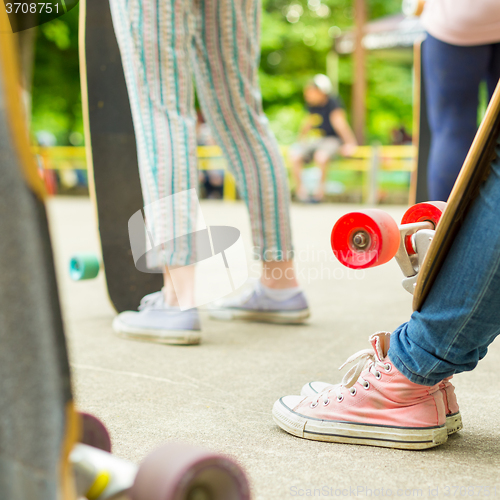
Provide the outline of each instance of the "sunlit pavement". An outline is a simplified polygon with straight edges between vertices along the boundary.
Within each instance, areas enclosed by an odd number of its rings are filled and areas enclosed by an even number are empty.
[[[302,497],[383,496],[387,497],[472,496],[500,495],[500,447],[499,380],[500,348],[498,340],[476,370],[454,378],[465,428],[444,445],[428,451],[417,452],[308,441],[290,436],[276,427],[271,416],[272,405],[281,395],[298,394],[303,384],[313,380],[340,381],[341,374],[337,369],[350,354],[367,347],[367,336],[379,330],[391,331],[411,315],[411,296],[400,287],[401,274],[395,262],[357,273],[342,267],[331,254],[329,239],[332,225],[340,215],[360,207],[352,205],[293,205],[292,217],[298,269],[313,312],[308,324],[300,326],[275,326],[212,321],[203,311],[203,340],[201,346],[175,347],[124,340],[115,336],[110,325],[115,314],[108,300],[102,272],[97,280],[73,283],[66,272],[69,258],[74,252],[98,250],[96,222],[92,205],[87,198],[60,198],[49,202],[62,304],[68,337],[74,389],[79,408],[101,417],[111,432],[115,454],[137,462],[160,443],[170,440],[189,441],[233,456],[247,469],[256,499],[280,499]],[[241,230],[250,256],[251,244],[247,214],[243,203],[201,202],[207,224],[236,226]],[[399,221],[405,207],[390,207],[386,209]]]

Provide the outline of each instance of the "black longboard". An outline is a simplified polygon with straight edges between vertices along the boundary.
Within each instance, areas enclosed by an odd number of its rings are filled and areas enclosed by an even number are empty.
[[[80,61],[88,171],[91,195],[96,207],[102,254],[108,292],[111,302],[118,312],[136,309],[143,296],[161,289],[163,282],[162,274],[142,273],[135,268],[128,233],[128,219],[144,206],[139,175],[135,137],[129,101],[120,54],[115,35],[108,0],[82,0],[80,4]]]
[[[420,40],[415,43],[414,48],[414,106],[413,110],[414,114],[414,143],[417,148],[417,162],[415,171],[413,173],[410,190],[410,204],[424,202],[429,200],[427,183],[428,183],[427,169],[430,150],[431,139],[431,135],[427,112],[427,104],[424,80],[424,70],[422,62],[422,46],[426,40]]]
[[[77,438],[79,420],[74,410],[68,361],[44,201],[45,194],[30,147],[25,119],[26,113],[22,103],[16,36],[11,33],[5,9],[0,9],[0,296],[0,497],[4,500],[35,498],[39,500],[51,500],[55,498],[70,498],[73,482],[67,457]]]

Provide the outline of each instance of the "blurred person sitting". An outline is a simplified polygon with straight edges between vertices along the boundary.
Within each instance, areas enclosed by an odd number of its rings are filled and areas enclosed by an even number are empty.
[[[401,124],[401,126],[392,130],[391,135],[392,141],[392,145],[412,145],[412,138],[411,134],[407,131],[405,126]]]
[[[321,168],[321,179],[313,195],[313,201],[321,201],[324,196],[324,189],[327,167],[332,158],[338,153],[344,156],[352,156],[357,146],[356,139],[349,125],[340,98],[332,96],[332,84],[326,75],[318,74],[304,87],[304,96],[307,108],[309,114],[301,127],[299,134],[299,141],[290,147],[290,159],[293,168],[292,172],[295,185],[295,195],[299,201],[309,201],[308,193],[302,181],[302,170],[305,163],[315,162]]]

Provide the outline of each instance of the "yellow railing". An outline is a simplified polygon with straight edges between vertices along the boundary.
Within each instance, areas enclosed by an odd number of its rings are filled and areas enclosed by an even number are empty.
[[[372,178],[372,190],[376,188],[376,171],[395,171],[412,172],[415,166],[416,148],[411,145],[403,146],[359,146],[350,158],[340,158],[333,161],[332,166],[335,170],[367,172]],[[79,169],[86,170],[86,156],[84,147],[59,146],[55,147],[34,147],[34,153],[40,156],[43,168],[49,170]],[[225,171],[223,191],[224,200],[236,200],[236,188],[233,176],[227,170],[227,164],[219,146],[198,146],[197,152],[198,156],[198,165],[201,170],[221,169]],[[288,147],[287,146],[282,146],[281,150],[286,159]],[[369,198],[374,196],[372,192]]]

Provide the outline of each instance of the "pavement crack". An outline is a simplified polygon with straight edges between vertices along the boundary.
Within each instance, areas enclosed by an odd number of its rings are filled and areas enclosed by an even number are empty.
[[[141,378],[160,382],[164,382],[176,385],[184,385],[192,387],[199,388],[199,386],[195,384],[187,382],[181,382],[161,377],[157,377],[140,373],[127,371],[118,370],[100,367],[90,365],[80,364],[71,364],[72,367],[76,369],[90,370],[103,372],[113,374],[131,376],[129,377]]]

